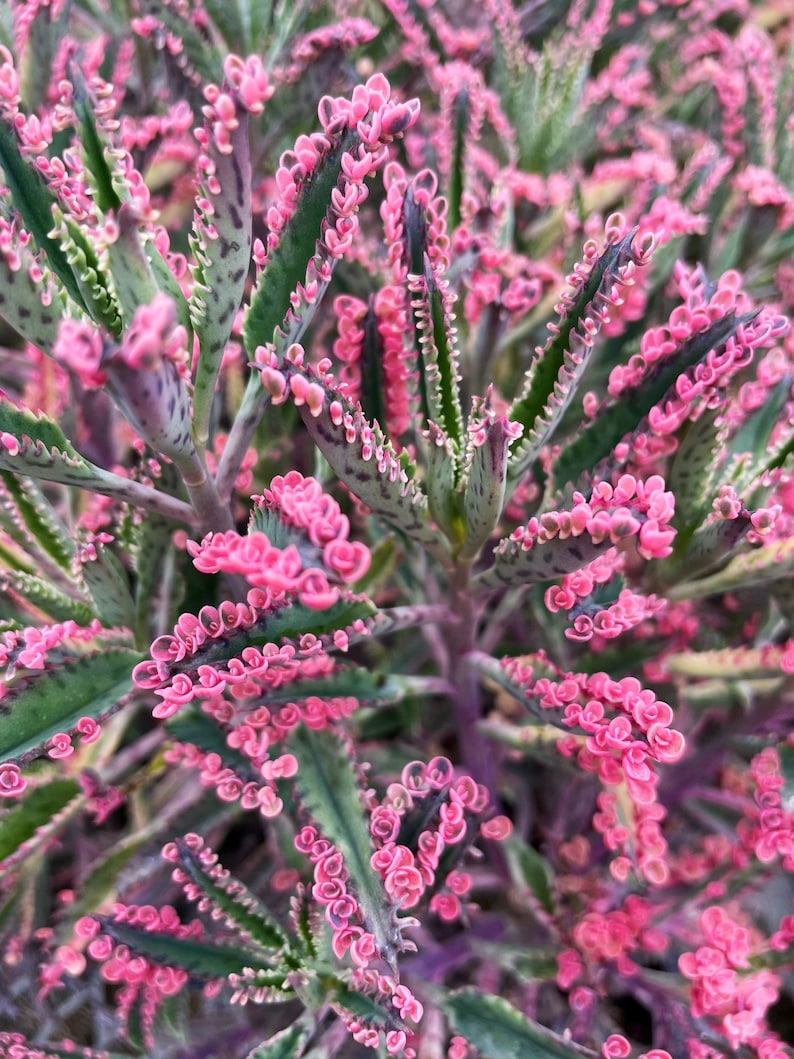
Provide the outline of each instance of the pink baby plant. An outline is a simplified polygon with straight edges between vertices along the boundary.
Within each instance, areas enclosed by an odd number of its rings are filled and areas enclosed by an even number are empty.
[[[793,269],[794,97],[786,60],[794,30],[790,13],[736,2],[568,3],[257,5],[162,0],[144,7],[13,0],[0,24],[0,842],[0,1054],[12,1056],[121,1055],[323,1059],[371,1052],[408,1059],[534,1056],[562,1059],[779,1059],[792,1054],[794,709]]]

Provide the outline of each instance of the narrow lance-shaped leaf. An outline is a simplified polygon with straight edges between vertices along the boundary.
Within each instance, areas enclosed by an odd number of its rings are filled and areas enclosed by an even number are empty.
[[[297,1059],[302,1053],[309,1036],[309,1029],[297,1023],[293,1023],[292,1025],[277,1033],[249,1052],[247,1059]]]
[[[80,794],[80,787],[73,778],[50,778],[48,782],[25,793],[24,797],[0,816],[0,866],[24,844],[35,837],[39,827],[44,827],[74,799]]]
[[[106,627],[124,626],[133,629],[135,621],[135,608],[130,590],[129,579],[117,556],[102,544],[96,544],[95,549],[95,558],[82,562],[81,571],[99,616]]]
[[[10,689],[0,705],[0,761],[34,756],[53,735],[72,730],[84,715],[99,720],[118,703],[132,689],[131,670],[142,656],[124,648],[106,648],[100,653],[71,660],[25,679]]]
[[[756,481],[762,478],[767,471],[782,467],[794,450],[794,421],[788,416],[786,430],[777,430],[774,443],[770,438],[781,422],[781,416],[791,394],[792,380],[791,375],[786,375],[767,396],[760,408],[746,420],[731,443],[731,448],[737,457],[737,465],[731,477],[732,484],[740,496]]]
[[[170,517],[189,524],[193,521],[193,510],[182,501],[134,481],[101,469],[88,461],[75,450],[55,421],[43,415],[36,415],[28,409],[15,407],[10,401],[0,399],[0,469],[40,479],[74,486],[123,500],[140,507],[165,513]]]
[[[204,446],[208,438],[210,415],[216,380],[225,347],[230,336],[235,316],[242,299],[251,256],[252,224],[251,197],[251,168],[247,114],[237,105],[237,127],[231,134],[230,151],[221,153],[213,140],[210,136],[208,152],[214,175],[213,188],[204,188],[202,194],[206,204],[205,211],[196,215],[191,243],[197,264],[194,269],[195,281],[190,300],[190,313],[194,329],[199,338],[199,355],[194,382],[193,403],[193,430],[198,444]]]
[[[361,411],[316,379],[287,364],[284,368],[294,393],[296,386],[292,379],[300,380],[312,400],[311,408],[306,402],[299,409],[310,436],[337,476],[374,514],[413,542],[435,554],[443,551],[443,541],[430,524],[427,499],[416,480],[417,468],[405,457],[398,458],[377,424],[370,424]]]
[[[559,712],[539,706],[535,698],[528,696],[526,688],[512,680],[505,669],[498,660],[482,652],[476,651],[466,655],[466,664],[472,667],[507,693],[524,707],[539,721],[544,724],[549,724],[561,729],[568,733],[580,731],[563,722]]]
[[[596,541],[586,534],[580,536],[556,537],[525,549],[522,542],[505,538],[500,541],[494,553],[493,565],[474,579],[471,587],[474,592],[485,591],[507,586],[513,587],[547,582],[582,568],[613,545],[609,537]]]
[[[360,793],[347,747],[337,734],[327,729],[316,731],[301,726],[290,734],[286,746],[299,763],[296,786],[302,804],[317,823],[324,837],[341,852],[364,919],[384,960],[392,966],[396,957],[399,934],[394,913],[379,876],[369,864],[374,851],[360,799]]]
[[[69,594],[47,578],[41,578],[23,571],[4,570],[0,572],[0,588],[12,591],[38,609],[53,621],[60,622],[71,619],[80,625],[87,625],[96,615],[94,609],[84,600]]]
[[[516,436],[515,424],[511,424],[505,417],[494,418],[490,415],[481,427],[481,436],[474,441],[472,457],[464,495],[464,508],[466,531],[461,558],[472,559],[477,555],[496,527],[501,516],[505,497],[510,440]]]
[[[177,849],[179,866],[201,892],[235,929],[249,936],[252,941],[267,950],[280,950],[289,946],[289,938],[264,904],[237,880],[227,880],[228,888],[215,882],[208,874],[184,840],[177,840],[175,844]]]
[[[132,952],[159,964],[179,968],[198,978],[222,978],[232,974],[240,974],[244,968],[266,972],[271,969],[268,959],[256,955],[248,946],[242,944],[205,942],[144,929],[104,917],[97,917],[100,921],[103,931],[107,933],[118,943],[127,946]],[[278,984],[284,979],[282,974],[278,976]]]
[[[59,279],[70,296],[84,311],[89,312],[89,308],[82,294],[74,272],[61,246],[49,233],[53,226],[53,208],[56,200],[37,170],[22,157],[14,134],[4,123],[0,121],[0,162],[12,200],[21,217],[24,226],[32,235],[38,247],[46,256],[50,268]]]
[[[483,994],[473,990],[463,990],[447,997],[441,1005],[454,1031],[464,1037],[484,1059],[588,1059],[597,1059],[597,1053],[562,1037],[519,1012],[501,997]]]
[[[420,376],[420,390],[424,397],[426,420],[441,428],[451,444],[454,455],[458,458],[463,442],[463,422],[460,404],[458,354],[454,344],[455,331],[452,322],[450,301],[446,285],[437,275],[425,253],[422,262],[422,272],[418,275],[409,275],[408,285],[412,295],[411,301],[417,333],[418,357]],[[459,459],[455,459],[456,481],[459,473]]]
[[[14,476],[6,471],[0,471],[0,478],[25,528],[30,535],[31,541],[64,570],[70,570],[72,558],[75,550],[74,541],[63,522],[47,498],[32,479]]]
[[[61,212],[59,206],[53,209],[54,220],[53,233],[59,240],[73,272],[89,314],[95,323],[102,325],[114,338],[120,338],[123,326],[121,309],[115,291],[110,288],[108,276],[100,264],[96,250],[79,225],[70,217]]]
[[[554,326],[545,347],[536,350],[535,358],[527,374],[523,392],[509,409],[508,418],[524,427],[523,437],[513,444],[508,475],[513,482],[521,477],[536,458],[542,446],[550,440],[578,391],[589,362],[589,352],[605,318],[606,310],[620,276],[627,268],[640,260],[632,245],[636,232],[636,228],[619,241],[609,244],[566,304],[560,320]]]
[[[455,481],[459,462],[453,445],[441,429],[434,423],[430,423],[428,430],[428,444],[425,456],[426,462],[426,471],[424,483],[427,493],[429,510],[432,517],[449,540],[454,543],[459,543],[462,533],[462,521],[458,508],[460,499],[455,486]]]
[[[208,641],[188,659],[171,664],[170,673],[186,671],[203,664],[215,665],[239,656],[246,647],[261,647],[269,643],[280,643],[283,638],[297,638],[310,633],[317,637],[328,636],[360,619],[365,621],[375,615],[376,609],[369,600],[353,597],[342,599],[321,611],[296,604],[285,606],[268,613],[263,619],[249,629],[232,633],[225,637]]]
[[[745,538],[752,527],[749,514],[743,513],[733,519],[725,520],[719,519],[699,528],[692,536],[685,551],[680,558],[671,561],[671,576],[679,581],[708,571],[725,564],[738,544]],[[662,580],[664,580],[664,567],[662,567]]]
[[[707,330],[688,339],[635,386],[623,392],[618,399],[608,404],[593,421],[581,428],[573,442],[562,450],[553,467],[554,480],[558,486],[575,481],[585,472],[591,471],[600,461],[608,456],[624,436],[639,428],[643,419],[664,396],[682,373],[696,364],[712,350],[724,345],[742,326],[749,323],[757,316],[757,311],[738,316],[731,313],[714,322]]]
[[[690,533],[707,515],[715,493],[715,477],[724,452],[724,431],[717,425],[722,409],[705,407],[696,420],[685,423],[680,433],[679,445],[673,458],[667,481],[668,488],[675,494],[675,523],[679,531],[675,547],[677,553],[688,542]]]
[[[794,570],[794,538],[786,538],[763,545],[756,550],[733,558],[724,569],[710,576],[671,587],[668,591],[669,598],[674,601],[702,598],[711,595],[756,588],[790,577]]]
[[[347,128],[331,146],[301,187],[296,210],[279,236],[279,243],[268,255],[267,262],[257,282],[244,323],[243,335],[247,352],[252,357],[257,346],[273,343],[277,330],[283,328],[291,306],[290,297],[306,279],[307,265],[313,258],[331,202],[331,194],[342,177],[342,159],[358,142],[357,134]]]

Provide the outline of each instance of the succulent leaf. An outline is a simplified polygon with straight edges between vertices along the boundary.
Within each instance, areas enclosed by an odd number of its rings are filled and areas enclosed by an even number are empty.
[[[318,404],[310,410],[305,404],[300,409],[303,420],[311,437],[335,473],[347,487],[383,521],[415,543],[437,554],[442,543],[430,523],[427,499],[414,477],[418,469],[406,458],[398,458],[377,424],[370,424],[359,409],[352,407],[340,397],[320,384],[312,377],[300,374],[306,382],[317,387]],[[290,376],[298,374],[292,366],[288,365]]]
[[[103,719],[132,688],[131,670],[143,657],[127,649],[105,647],[102,652],[69,660],[26,679],[10,689],[0,705],[0,761],[34,757],[41,753],[44,745],[53,735],[72,730],[83,716],[98,720]]]
[[[85,625],[95,617],[94,609],[86,602],[68,594],[48,579],[21,571],[3,570],[0,574],[0,590],[10,590],[49,617],[52,621],[61,622],[70,619],[81,625]]]
[[[559,537],[540,543],[525,551],[521,541],[503,538],[497,546],[492,567],[475,577],[471,589],[476,592],[491,590],[500,587],[543,583],[580,569],[614,545],[609,538],[597,541],[585,534],[563,538]]]
[[[80,308],[90,313],[74,272],[60,243],[50,235],[53,224],[53,209],[55,199],[36,169],[23,159],[14,135],[4,123],[0,121],[0,161],[15,207],[18,211],[25,227],[31,234],[40,250],[45,254],[51,270],[59,278],[67,292]]]
[[[672,586],[668,591],[669,598],[674,601],[703,598],[707,596],[746,589],[751,589],[790,577],[794,570],[794,538],[786,538],[768,543],[753,551],[733,558],[722,570],[710,576]]]
[[[116,338],[120,337],[123,325],[121,310],[115,291],[110,289],[107,276],[102,269],[95,248],[72,218],[61,213],[57,206],[53,210],[54,218],[53,235],[57,237],[72,269],[88,314],[97,323],[103,326]]]
[[[238,107],[238,128],[231,133],[231,152],[221,154],[211,137],[209,151],[219,192],[204,189],[204,197],[210,206],[206,213],[195,217],[192,244],[195,259],[194,284],[190,300],[190,315],[194,329],[199,338],[199,356],[195,374],[193,400],[194,432],[199,445],[204,445],[209,435],[209,420],[216,379],[224,352],[244,291],[251,255],[252,222],[251,201],[251,168],[247,115]]]
[[[199,860],[184,840],[176,840],[179,867],[199,889],[202,894],[235,930],[266,950],[280,950],[288,946],[288,936],[274,918],[267,907],[238,880],[228,879],[228,888],[217,884],[204,869]]]
[[[130,590],[129,579],[119,560],[111,550],[98,543],[95,547],[96,558],[81,563],[81,571],[100,619],[105,627],[124,626],[133,629],[135,620],[135,607]]]
[[[118,943],[127,946],[132,952],[156,963],[179,968],[196,977],[213,979],[241,973],[244,968],[267,972],[271,966],[265,954],[260,955],[250,946],[242,944],[204,942],[140,928],[104,917],[97,917],[104,931]],[[284,981],[282,973],[277,981]]]
[[[308,1028],[294,1022],[292,1025],[280,1031],[249,1052],[247,1059],[297,1059],[302,1053],[309,1036]]]
[[[65,570],[70,570],[71,562],[75,550],[73,538],[52,506],[35,482],[27,478],[19,478],[6,471],[0,471],[0,479],[13,504],[20,521],[30,536],[30,543],[39,548]]]
[[[12,268],[10,261],[0,253],[0,315],[26,340],[45,353],[50,354],[57,340],[60,319],[63,314],[64,293],[62,285],[49,272],[45,280],[31,278],[31,270],[38,271],[40,254],[34,256],[28,247],[19,247],[17,251],[23,261],[19,269]]]
[[[596,1059],[597,1053],[562,1037],[525,1016],[501,997],[483,994],[467,988],[451,995],[441,1003],[454,1031],[462,1036],[486,1059],[525,1059],[530,1056],[534,1059]]]
[[[25,793],[20,802],[7,810],[0,818],[0,871],[1,873],[8,858],[12,857],[23,845],[36,837],[39,828],[44,828],[72,801],[80,795],[80,787],[75,779],[58,777],[49,779],[47,783],[37,786]]]
[[[508,412],[508,418],[522,425],[525,432],[512,448],[508,474],[512,481],[519,479],[534,461],[543,445],[549,442],[577,393],[589,363],[589,352],[604,319],[603,311],[609,301],[622,270],[637,259],[632,243],[636,233],[636,228],[620,240],[607,245],[574,295],[572,304],[567,306],[544,347],[536,351],[535,358],[527,374],[523,390]]]
[[[352,150],[358,141],[355,131],[346,129],[336,140],[301,187],[300,198],[294,214],[280,235],[278,244],[268,257],[267,263],[259,277],[244,322],[243,334],[247,353],[252,357],[257,346],[272,344],[278,332],[282,331],[291,308],[290,297],[307,278],[307,265],[314,256],[331,200],[331,195],[343,174],[341,163],[344,155]]]
[[[356,1020],[371,1028],[387,1031],[401,1028],[402,1023],[395,1011],[387,1008],[380,1004],[373,998],[356,990],[347,988],[344,984],[340,983],[333,991],[333,1002],[354,1016]]]
[[[464,494],[464,508],[466,532],[461,558],[472,559],[477,555],[496,527],[501,516],[505,497],[508,468],[508,457],[511,434],[506,419],[502,418],[489,419],[482,428],[485,435],[480,444],[474,446]]]
[[[717,424],[723,412],[718,408],[705,407],[697,419],[689,421],[682,427],[678,449],[674,455],[667,481],[668,487],[674,492],[676,500],[675,523],[681,536],[677,544],[682,545],[688,537],[687,530],[699,525],[708,513],[716,491],[716,475],[721,463],[724,450],[724,432]]]
[[[599,462],[607,457],[621,439],[638,428],[652,407],[659,402],[681,374],[699,362],[709,351],[725,344],[741,327],[754,319],[757,313],[750,312],[739,316],[731,313],[719,319],[703,332],[688,339],[680,345],[675,352],[633,388],[624,391],[618,400],[609,403],[594,420],[579,431],[574,441],[560,452],[553,469],[554,479],[558,487],[568,482],[575,482],[583,473],[592,471]]]
[[[429,511],[431,516],[451,542],[455,542],[462,530],[461,521],[458,511],[459,497],[455,488],[456,473],[459,462],[453,445],[441,429],[434,423],[429,423],[428,442],[426,453],[426,470],[424,482],[427,493]]]
[[[315,731],[302,726],[292,732],[285,745],[297,759],[299,767],[295,782],[300,799],[306,810],[316,821],[324,837],[341,851],[365,921],[384,960],[393,966],[400,934],[380,878],[369,864],[374,851],[360,798],[360,792],[348,748],[340,737],[329,729]]]
[[[563,724],[560,716],[553,711],[540,707],[533,698],[527,695],[526,688],[511,680],[505,669],[497,659],[478,651],[469,654],[466,659],[467,664],[495,684],[522,705],[537,720],[544,724],[549,724],[559,728],[569,733],[573,730],[570,725]]]

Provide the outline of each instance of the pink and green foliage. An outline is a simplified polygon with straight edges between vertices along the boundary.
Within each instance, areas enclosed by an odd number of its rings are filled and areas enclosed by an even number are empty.
[[[719,1059],[779,1059],[794,1054],[794,332],[794,20],[789,4],[746,0],[574,0],[570,3],[210,0],[12,0],[0,10],[0,1056],[288,1059],[392,1055],[415,1059]]]

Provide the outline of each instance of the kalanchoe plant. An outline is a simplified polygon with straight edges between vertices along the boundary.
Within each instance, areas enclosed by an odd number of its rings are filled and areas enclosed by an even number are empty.
[[[419,1059],[514,1056],[780,1059],[792,1053],[794,711],[792,283],[794,149],[790,14],[733,3],[534,5],[381,4],[155,3],[126,5],[16,1],[0,17],[0,599],[0,923],[7,988],[0,990],[0,1053],[12,1056],[209,1056],[292,1059],[379,1054]]]

